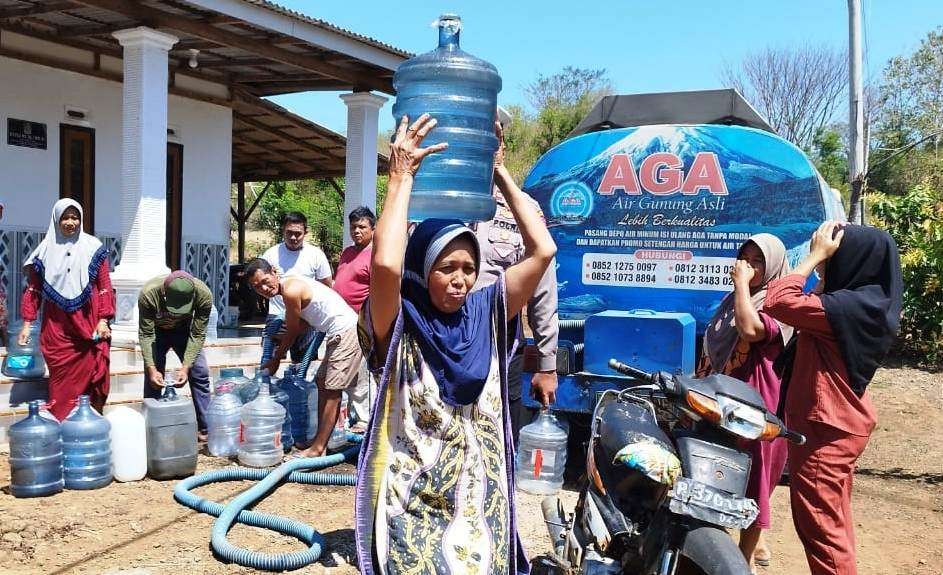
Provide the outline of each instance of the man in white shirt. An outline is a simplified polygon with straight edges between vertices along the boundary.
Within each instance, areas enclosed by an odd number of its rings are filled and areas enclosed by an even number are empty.
[[[330,265],[324,252],[319,248],[304,241],[308,233],[306,216],[299,212],[287,212],[282,221],[282,232],[283,242],[269,248],[261,257],[272,265],[278,272],[281,277],[294,276],[302,276],[316,280],[331,288],[333,284],[333,277]],[[269,300],[269,314],[266,319],[266,334],[271,330],[271,324],[277,319],[285,319],[285,309],[280,298]],[[294,362],[301,361],[307,346],[316,333],[312,332],[299,337],[291,347],[291,357]],[[263,361],[270,359],[263,357]]]
[[[271,247],[263,253],[262,257],[278,270],[279,274],[284,277],[290,275],[300,275],[317,280],[329,287],[333,286],[333,279],[331,267],[325,254],[320,248],[305,242],[307,234],[307,219],[305,215],[299,212],[289,212],[284,215],[282,226],[282,232],[283,242]]]

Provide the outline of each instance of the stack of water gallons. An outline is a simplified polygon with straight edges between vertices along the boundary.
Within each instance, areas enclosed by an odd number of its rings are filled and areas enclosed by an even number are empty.
[[[461,50],[459,43],[461,20],[457,15],[445,14],[438,20],[439,42],[435,50],[410,59],[399,66],[392,81],[398,95],[392,111],[397,124],[405,114],[411,123],[427,112],[437,121],[437,126],[423,139],[423,147],[446,141],[449,148],[424,159],[415,178],[409,203],[408,216],[411,221],[421,221],[428,218],[458,218],[464,221],[489,221],[496,211],[492,193],[493,158],[498,146],[494,126],[498,93],[503,82],[494,66]]]

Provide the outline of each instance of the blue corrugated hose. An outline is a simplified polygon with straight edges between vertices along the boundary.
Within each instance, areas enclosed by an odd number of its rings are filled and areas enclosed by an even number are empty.
[[[322,457],[291,460],[272,470],[236,467],[208,472],[182,480],[174,488],[174,499],[186,507],[218,517],[212,528],[211,543],[213,551],[223,560],[251,568],[269,571],[283,571],[297,569],[317,561],[324,550],[324,537],[312,527],[292,519],[271,514],[248,510],[285,481],[311,485],[355,485],[356,475],[347,473],[324,473],[315,471],[346,462],[355,464],[360,445],[355,445],[344,452]],[[302,551],[280,554],[269,554],[237,547],[228,541],[227,533],[237,521],[247,525],[269,529],[298,539],[309,547]],[[191,490],[214,482],[260,480],[256,485],[239,495],[226,505],[207,500],[193,494]],[[359,435],[348,433],[348,442],[359,443],[363,439]]]
[[[286,481],[311,485],[355,486],[356,475],[347,473],[324,473],[316,471],[345,462],[356,464],[359,444],[343,452],[315,458],[304,458],[291,460],[272,470],[237,467],[208,472],[185,479],[174,487],[174,497],[176,501],[197,511],[218,517],[212,528],[211,543],[213,551],[223,560],[251,568],[272,571],[294,570],[315,562],[320,558],[324,548],[324,537],[310,526],[295,520],[271,514],[248,510]],[[237,547],[228,541],[227,533],[237,521],[247,525],[269,529],[298,539],[309,547],[302,551],[280,554],[269,554]],[[204,499],[192,493],[191,490],[214,482],[258,480],[257,484],[241,494],[226,505]],[[273,321],[264,333],[262,363],[271,358],[275,346],[272,336],[281,329],[283,320]],[[300,376],[304,378],[314,353],[325,335],[319,332],[310,341],[301,364]],[[362,436],[348,432],[348,443],[360,444]]]

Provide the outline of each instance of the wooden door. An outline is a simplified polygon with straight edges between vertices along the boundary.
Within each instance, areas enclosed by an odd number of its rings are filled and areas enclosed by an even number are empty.
[[[60,124],[60,198],[72,198],[82,206],[84,213],[83,228],[86,233],[94,234],[95,196],[95,131],[90,128],[64,124]]]
[[[180,269],[181,265],[182,221],[183,166],[183,145],[168,142],[167,160],[166,195],[166,265],[172,270]]]

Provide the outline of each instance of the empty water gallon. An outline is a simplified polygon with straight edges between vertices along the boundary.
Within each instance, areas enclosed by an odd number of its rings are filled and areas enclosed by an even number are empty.
[[[50,421],[40,415],[41,401],[36,400],[29,402],[29,413],[25,418],[12,425],[9,429],[10,466],[11,476],[10,493],[15,497],[35,497],[49,495],[62,491],[64,485],[63,472],[63,457],[60,424],[54,420]]]
[[[456,218],[466,221],[489,221],[496,211],[492,193],[493,158],[499,144],[493,132],[498,95],[501,88],[501,78],[494,66],[461,50],[459,43],[461,20],[457,15],[445,14],[438,19],[439,43],[435,50],[410,59],[400,65],[394,75],[393,84],[398,96],[392,110],[397,123],[405,114],[411,123],[426,112],[438,121],[436,126],[423,141],[423,147],[446,141],[449,149],[425,158],[415,178],[409,203],[408,216],[413,222],[431,218]]]
[[[279,405],[285,409],[285,415],[281,430],[281,442],[284,452],[289,451],[294,444],[294,440],[292,432],[292,427],[291,416],[289,410],[289,404],[290,398],[283,386],[285,380],[284,378],[276,383],[274,380],[270,386],[270,392],[272,397]]]
[[[197,424],[195,411],[191,399],[177,394],[173,386],[164,386],[160,399],[148,398],[144,399],[144,409],[147,440],[147,472],[150,477],[157,480],[187,477],[195,473],[197,462]]]
[[[307,438],[309,413],[308,415],[309,401],[309,384],[298,372],[298,366],[291,365],[287,368],[285,374],[281,381],[281,389],[288,394],[288,418],[290,419],[291,433],[294,443],[303,444]],[[283,443],[286,441],[283,436]]]
[[[254,467],[268,467],[280,463],[283,455],[281,436],[281,432],[286,413],[285,409],[274,400],[270,394],[269,383],[263,382],[259,388],[257,398],[242,407],[241,419],[240,440],[238,455],[239,462],[244,465]]]
[[[214,395],[209,405],[206,415],[208,440],[207,447],[211,455],[219,457],[228,457],[236,455],[238,450],[240,423],[242,403],[235,391],[233,380],[224,378],[216,382]]]
[[[318,389],[315,381],[307,382],[307,415],[308,413],[306,440],[310,441],[315,437],[318,427]],[[320,366],[320,361],[315,361],[311,363],[310,371],[316,374]]]
[[[26,345],[19,345],[18,339],[22,324],[16,321],[9,328],[7,335],[8,346],[7,355],[2,364],[2,374],[8,377],[19,379],[33,379],[42,378],[45,374],[45,363],[40,348],[40,322],[32,322],[29,339]]]
[[[112,459],[110,433],[110,423],[90,406],[89,395],[79,395],[77,406],[61,424],[64,461],[63,460],[65,488],[75,490],[96,489],[108,485],[112,480]]]
[[[342,392],[340,408],[340,412],[334,428],[329,438],[327,446],[328,450],[338,450],[344,447],[347,443],[347,435],[349,412],[349,402],[347,392]]]
[[[107,410],[105,418],[111,425],[110,433],[112,454],[113,474],[114,479],[121,482],[142,480],[146,475],[147,467],[146,426],[144,416],[136,410],[126,406],[116,406]]]
[[[562,487],[564,470],[566,460],[567,432],[549,410],[542,410],[535,421],[521,429],[517,456],[516,475],[516,483],[518,488],[529,493],[541,495],[555,494]]]

